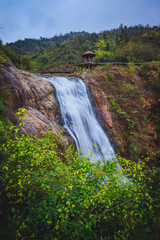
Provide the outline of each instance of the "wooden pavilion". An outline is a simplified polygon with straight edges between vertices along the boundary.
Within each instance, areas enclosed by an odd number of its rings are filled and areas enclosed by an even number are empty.
[[[94,58],[96,55],[96,54],[90,51],[88,51],[82,54],[83,60],[84,61],[76,65],[79,66],[77,67],[88,69],[92,69],[96,66],[96,62],[94,62]]]

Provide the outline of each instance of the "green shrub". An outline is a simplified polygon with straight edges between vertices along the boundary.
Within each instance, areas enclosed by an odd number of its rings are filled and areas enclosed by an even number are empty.
[[[22,58],[22,65],[24,69],[24,70],[29,71],[33,71],[34,66],[32,62],[30,57],[26,55],[23,55]]]
[[[40,139],[33,137],[22,135],[18,135],[19,129],[13,126],[5,131],[12,131],[12,137],[6,139],[6,141],[0,148],[0,152],[2,156],[0,164],[1,197],[1,203],[5,207],[1,212],[1,219],[3,219],[1,226],[1,235],[2,239],[20,239],[89,239],[136,239],[131,236],[136,233],[137,239],[148,239],[145,236],[152,236],[152,231],[157,227],[158,221],[158,217],[156,217],[158,192],[156,187],[157,195],[153,195],[152,186],[155,187],[156,169],[149,169],[144,162],[138,161],[134,163],[119,157],[114,162],[92,163],[86,158],[80,158],[76,152],[69,146],[63,151],[58,148],[58,142],[56,137],[50,132]],[[116,171],[115,167],[118,161],[121,165],[121,169]],[[147,228],[147,234],[142,232]],[[138,237],[143,234],[143,238]]]
[[[137,72],[136,71],[136,65],[135,67],[134,63],[130,62],[128,65],[128,70],[127,68],[128,72],[133,73]]]

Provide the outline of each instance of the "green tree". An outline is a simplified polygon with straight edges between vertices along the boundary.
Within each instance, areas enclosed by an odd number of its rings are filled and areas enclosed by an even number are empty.
[[[107,44],[105,40],[103,39],[99,41],[99,43],[98,41],[96,45],[98,50],[103,51],[105,51],[107,46]]]
[[[26,55],[23,55],[22,58],[22,64],[23,68],[27,71],[32,71],[33,69],[33,67],[30,57]]]

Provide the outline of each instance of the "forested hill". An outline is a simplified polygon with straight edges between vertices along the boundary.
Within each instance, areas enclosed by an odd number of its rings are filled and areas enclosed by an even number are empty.
[[[64,35],[60,34],[59,36],[57,35],[51,38],[40,37],[39,39],[35,39],[25,38],[25,40],[19,40],[14,43],[6,44],[9,46],[18,54],[27,54],[29,55],[34,53],[38,51],[43,51],[48,48],[53,43],[63,43],[63,42],[72,40],[75,36],[82,36],[86,34],[86,32],[71,32]]]
[[[71,32],[68,34],[62,35],[62,34],[54,36],[53,38],[49,38],[31,39],[20,40],[14,43],[7,44],[7,46],[11,47],[19,57],[20,64],[24,65],[26,70],[35,71],[47,68],[51,68],[55,70],[61,69],[67,66],[76,66],[77,63],[81,61],[81,57],[82,53],[88,50],[94,51],[96,54],[96,62],[113,61],[133,62],[160,61],[160,26],[155,26],[153,27],[140,25],[128,27],[121,24],[119,28],[105,31],[99,33],[75,32]]]

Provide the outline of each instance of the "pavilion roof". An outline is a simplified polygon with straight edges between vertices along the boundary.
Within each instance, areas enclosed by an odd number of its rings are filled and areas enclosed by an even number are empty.
[[[84,53],[83,52],[82,56],[89,55],[94,55],[95,57],[96,54],[90,51],[88,51]]]

